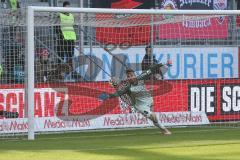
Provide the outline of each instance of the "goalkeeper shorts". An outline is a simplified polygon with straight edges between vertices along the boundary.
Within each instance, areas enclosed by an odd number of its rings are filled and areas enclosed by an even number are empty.
[[[146,117],[149,118],[152,112],[152,104],[148,105],[142,105],[134,106],[135,109]]]

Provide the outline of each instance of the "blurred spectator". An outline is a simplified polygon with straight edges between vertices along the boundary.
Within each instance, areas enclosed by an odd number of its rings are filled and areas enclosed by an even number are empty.
[[[24,81],[24,44],[25,44],[22,38],[23,37],[22,32],[22,30],[18,27],[16,27],[16,33],[15,33],[12,35],[10,28],[12,27],[4,27],[3,32],[3,57],[4,61],[3,62],[3,75],[4,83],[23,83]]]
[[[48,66],[49,60],[49,53],[47,49],[42,49],[38,50],[36,54],[35,69],[35,82],[46,82],[47,80],[49,65]]]
[[[151,64],[156,64],[157,62],[156,57],[155,59],[155,55],[152,55],[152,51],[151,46],[146,46],[145,51],[145,55],[142,61],[142,70],[144,71],[148,69]]]
[[[152,50],[151,46],[146,46],[145,51],[145,55],[143,59],[141,64],[142,70],[143,71],[147,70],[147,68],[148,70],[150,66],[154,64],[157,64],[157,59],[156,61],[155,55],[152,54]],[[150,78],[146,80],[153,79],[155,80],[158,79],[156,75],[157,74],[154,74],[150,77],[148,77]],[[157,71],[155,72],[157,73]]]
[[[3,3],[3,7],[4,9],[8,9],[17,10],[19,7],[20,9],[20,4],[18,0],[1,0],[2,5]]]
[[[58,57],[58,63],[59,67],[58,68],[54,74],[56,74],[60,77],[59,78],[60,81],[64,79],[64,75],[67,74],[69,74],[72,70],[72,64],[73,66],[72,59],[74,54],[74,50],[76,38],[76,34],[74,28],[74,18],[73,14],[69,13],[59,13],[58,17],[60,24],[61,25],[56,27],[57,41],[57,48],[56,46]],[[63,7],[68,7],[70,6],[70,2],[66,1],[64,2],[63,3]]]
[[[2,72],[2,82],[5,83],[23,83],[24,81],[24,44],[25,44],[22,40],[22,32],[21,27],[18,27],[16,23],[20,15],[20,4],[18,0],[1,0],[1,5],[4,10],[5,8],[7,12],[5,12],[9,20],[9,24],[3,24],[2,27],[2,42],[3,46],[2,49],[3,53]]]
[[[20,4],[18,0],[1,0],[3,8],[6,9],[11,9],[9,17],[11,21],[12,19],[12,23],[16,23],[15,22],[20,15],[20,9],[19,11],[20,7]]]

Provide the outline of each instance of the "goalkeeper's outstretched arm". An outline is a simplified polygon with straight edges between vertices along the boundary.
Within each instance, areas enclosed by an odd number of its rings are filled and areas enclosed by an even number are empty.
[[[172,67],[172,61],[170,60],[168,60],[166,64],[158,63],[160,64],[154,64],[150,66],[148,70],[143,71],[138,77],[137,75],[137,80],[145,80],[149,78],[153,73],[154,75],[156,70],[160,70],[160,73],[163,78],[163,74],[165,73],[162,73],[161,67],[166,66],[170,67],[171,65]]]
[[[109,94],[109,98],[118,97],[128,92],[130,88],[130,84],[128,82],[127,85],[122,88],[111,94]]]
[[[164,66],[161,62],[160,64],[155,64],[149,67],[149,69],[144,71],[138,76],[137,75],[137,80],[143,80],[148,79],[149,75],[150,77],[152,73],[153,74],[156,69],[161,67]]]
[[[119,97],[124,94],[128,92],[129,92],[130,87],[130,83],[127,83],[125,86],[115,92],[110,94],[104,93],[102,93],[99,97],[99,99],[104,100],[108,99],[109,98]]]
[[[126,81],[127,81],[126,85],[120,89],[119,89],[114,93],[111,94],[103,93],[98,97],[102,100],[105,100],[109,98],[118,97],[129,92],[130,92],[131,83],[132,84],[137,84],[137,81],[142,80],[143,80],[147,79],[150,75],[154,73],[154,69],[155,70],[165,65],[161,63],[159,64],[155,64],[151,66],[150,67],[148,70],[143,71],[140,75],[136,77],[133,70],[130,70],[132,69],[126,71],[128,76],[129,75],[130,75]],[[171,66],[171,62],[169,59],[166,65],[168,66]]]

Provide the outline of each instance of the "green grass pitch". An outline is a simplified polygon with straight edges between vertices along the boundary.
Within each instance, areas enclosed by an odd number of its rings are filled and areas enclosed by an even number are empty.
[[[0,160],[156,160],[234,160],[240,160],[240,129],[228,129],[206,128],[179,128],[175,129],[172,129],[173,135],[169,136],[160,135],[158,129],[145,129],[118,131],[98,132],[70,133],[50,135],[41,135],[37,136],[35,141],[19,140],[1,140],[0,145]]]

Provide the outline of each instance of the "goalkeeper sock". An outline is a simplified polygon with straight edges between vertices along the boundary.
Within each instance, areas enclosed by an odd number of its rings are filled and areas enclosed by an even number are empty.
[[[158,127],[159,129],[164,130],[166,129],[165,126],[162,125],[157,122],[153,122],[154,126]]]

